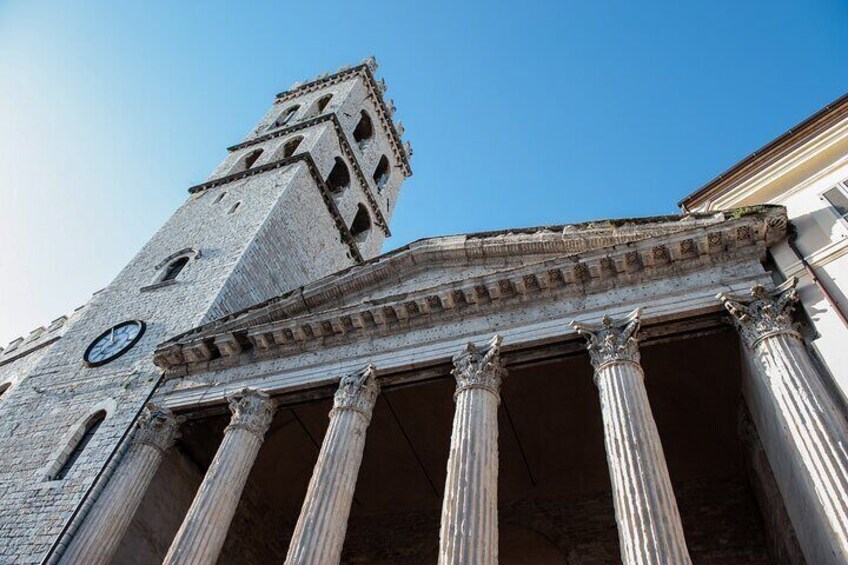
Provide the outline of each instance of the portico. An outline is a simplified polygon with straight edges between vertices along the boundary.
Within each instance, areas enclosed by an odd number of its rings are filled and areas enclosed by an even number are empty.
[[[756,424],[763,404],[742,398],[760,375],[743,367],[768,365],[768,360],[741,342],[723,303],[756,288],[775,286],[762,266],[766,245],[784,236],[785,218],[777,208],[738,217],[719,215],[545,231],[430,240],[306,288],[162,344],[156,360],[170,376],[157,401],[187,419],[176,450],[170,450],[117,553],[124,557],[184,550],[184,562],[251,562],[324,563],[346,561],[380,563],[511,563],[516,553],[541,563],[682,563],[702,559],[767,563],[776,552],[813,551],[817,540],[796,533],[795,498],[808,494],[790,489],[791,479],[780,473],[750,476],[752,449],[739,432],[740,415],[750,411]],[[272,420],[243,438],[252,456],[234,456],[232,422],[238,413],[222,401],[256,394],[277,407]],[[244,489],[227,525],[202,509],[219,467],[238,460]],[[838,426],[825,453],[809,457],[819,479],[841,487]],[[195,558],[181,533],[199,523],[222,538],[218,553]],[[816,378],[803,359],[785,371],[787,385]],[[767,431],[762,439],[772,460],[793,445],[808,445],[800,431],[794,444],[778,445]],[[821,514],[824,523],[842,509],[837,496]],[[778,528],[762,518],[782,513],[790,527]]]

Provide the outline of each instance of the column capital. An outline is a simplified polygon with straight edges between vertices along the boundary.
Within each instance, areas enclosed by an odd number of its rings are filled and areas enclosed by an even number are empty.
[[[137,445],[141,444],[151,446],[163,453],[168,450],[179,436],[179,426],[184,422],[185,418],[181,416],[176,416],[168,409],[159,407],[152,403],[148,403],[138,422],[136,431],[133,437],[133,444]]]
[[[502,336],[495,334],[484,347],[479,348],[472,343],[468,343],[461,352],[453,357],[454,368],[451,373],[456,378],[457,386],[454,397],[464,390],[475,388],[487,390],[498,396],[502,381],[507,372],[500,357],[500,348],[502,341]]]
[[[800,335],[794,328],[792,313],[799,298],[796,288],[797,278],[791,277],[778,286],[768,289],[759,283],[751,288],[750,297],[721,292],[716,297],[730,314],[745,342],[752,348],[765,338],[780,334]]]
[[[236,429],[244,429],[263,439],[271,424],[276,404],[267,393],[252,388],[246,388],[228,397],[229,406],[232,416],[230,423],[225,430],[225,432]]]
[[[587,346],[592,364],[596,372],[608,365],[623,362],[640,363],[640,356],[636,334],[640,328],[641,308],[637,308],[623,319],[614,319],[605,314],[600,325],[572,321],[570,325],[583,337],[587,340]]]
[[[380,391],[380,386],[376,379],[377,369],[371,364],[358,372],[343,376],[340,380],[339,386],[334,396],[334,404],[330,415],[341,410],[352,410],[358,412],[370,420],[371,414]]]

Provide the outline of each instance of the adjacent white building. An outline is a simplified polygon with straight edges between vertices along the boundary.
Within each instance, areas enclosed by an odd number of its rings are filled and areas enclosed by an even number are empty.
[[[800,298],[813,330],[808,339],[844,401],[848,394],[848,95],[844,95],[747,157],[679,202],[684,211],[708,211],[732,209],[766,203],[785,206],[791,224],[790,238],[769,250],[777,271],[784,278],[797,277]]]

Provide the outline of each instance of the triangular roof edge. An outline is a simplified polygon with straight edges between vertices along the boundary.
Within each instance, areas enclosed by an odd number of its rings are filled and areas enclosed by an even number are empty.
[[[229,331],[236,327],[266,323],[270,319],[299,316],[316,311],[322,304],[331,304],[349,295],[393,278],[398,280],[401,273],[427,266],[455,264],[459,262],[517,254],[542,258],[546,256],[571,256],[629,242],[678,233],[689,229],[707,226],[746,216],[778,216],[785,221],[785,210],[780,206],[765,205],[725,212],[658,216],[641,218],[617,219],[510,229],[423,238],[283,294],[211,321],[172,337],[161,344],[160,348],[213,332]],[[576,243],[596,242],[594,246],[586,244],[582,249]]]

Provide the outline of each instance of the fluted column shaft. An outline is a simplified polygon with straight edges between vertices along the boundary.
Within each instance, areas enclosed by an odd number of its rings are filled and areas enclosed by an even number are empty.
[[[626,564],[686,564],[691,562],[657,427],[651,411],[640,363],[637,336],[640,311],[636,310],[626,320],[614,321],[606,316],[601,326],[572,323],[589,341],[588,347],[595,371],[595,382],[599,390],[604,428],[606,454],[610,473],[622,561]]]
[[[161,462],[164,454],[178,436],[178,427],[182,420],[169,412],[150,405],[141,417],[130,447],[122,463],[99,497],[63,556],[61,563],[84,563],[88,565],[106,565],[110,563]]]
[[[190,508],[165,557],[164,565],[186,565],[214,564],[218,558],[250,472],[273,416],[274,403],[266,394],[250,389],[246,389],[229,399],[232,416],[230,425],[226,428],[223,440],[201,484]]]
[[[365,443],[367,429],[379,390],[374,367],[369,365],[363,372],[343,377],[334,399],[334,406],[330,413],[330,422],[309,485],[300,516],[294,531],[286,559],[286,565],[332,565],[340,562],[347,526]]]
[[[759,285],[753,288],[750,297],[720,294],[719,298],[731,314],[746,344],[752,353],[752,360],[757,369],[753,377],[762,379],[761,383],[777,409],[780,425],[788,442],[789,453],[785,454],[800,468],[812,499],[804,502],[802,506],[814,505],[815,511],[806,510],[794,519],[816,524],[802,529],[826,534],[813,543],[808,538],[802,542],[808,560],[829,563],[848,563],[848,450],[848,425],[823,386],[801,336],[793,327],[792,314],[798,299],[793,278],[770,291]]]
[[[498,515],[497,510],[498,462],[498,434],[497,413],[500,400],[499,393],[502,380],[506,373],[500,360],[500,336],[495,336],[485,349],[479,350],[472,344],[468,344],[463,352],[454,358],[454,373],[457,383],[455,398],[456,404],[441,521],[439,565],[470,564],[496,564],[498,560]]]

